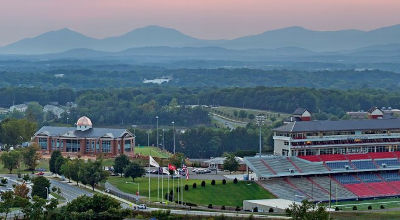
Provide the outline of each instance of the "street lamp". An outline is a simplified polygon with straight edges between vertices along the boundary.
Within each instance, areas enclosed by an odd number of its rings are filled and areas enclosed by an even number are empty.
[[[159,146],[159,145],[158,138],[159,140],[158,134],[159,136],[158,131],[158,121],[159,117],[157,115],[156,118],[156,132],[157,140],[156,143],[158,148]]]
[[[46,198],[48,199],[49,195],[49,188],[48,187],[44,187],[46,188],[47,196]]]
[[[162,140],[163,150],[165,150],[165,146],[164,137],[164,133],[165,129],[163,127],[162,132]]]
[[[266,118],[264,114],[260,114],[256,116],[256,122],[259,127],[259,157],[261,157],[262,147],[262,143],[261,128],[262,126],[265,122]]]
[[[140,187],[139,189],[140,185],[139,183],[131,182],[133,184],[137,184],[138,187],[136,195],[137,195],[137,201],[139,201],[139,195],[140,195],[139,191]],[[128,183],[130,182],[125,182]]]
[[[175,148],[176,150],[175,145],[175,122],[173,121],[171,122],[173,126],[173,152],[175,155]]]

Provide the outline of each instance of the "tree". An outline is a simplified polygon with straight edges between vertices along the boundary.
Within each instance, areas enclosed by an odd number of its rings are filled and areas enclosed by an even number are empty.
[[[232,171],[237,171],[239,166],[239,164],[235,157],[235,155],[231,153],[227,153],[223,156],[225,156],[225,160],[224,161],[223,166],[225,170],[229,170],[231,174]]]
[[[114,171],[119,174],[121,174],[121,178],[124,172],[125,168],[129,165],[130,161],[128,157],[124,154],[121,155],[115,158],[114,163]]]
[[[182,162],[183,163],[185,159],[185,155],[182,153],[177,153],[175,154],[171,157],[169,159],[170,163],[174,165],[178,168],[182,166]]]
[[[136,177],[142,177],[145,173],[145,171],[143,167],[142,167],[138,164],[133,162],[128,165],[124,171],[124,174],[125,178],[131,177],[132,179],[133,182]]]
[[[56,150],[52,152],[51,157],[49,161],[49,168],[50,172],[54,173],[58,173],[56,171],[56,160],[61,157],[62,157],[62,155],[60,151],[58,150]]]
[[[6,192],[1,193],[0,212],[1,213],[5,213],[5,219],[7,219],[7,217],[12,208],[14,204],[14,192],[10,191],[6,191]]]
[[[327,220],[329,219],[329,214],[326,210],[325,206],[321,204],[317,205],[307,200],[303,200],[301,204],[298,204],[294,203],[290,205],[288,209],[286,209],[286,214],[295,220],[306,220],[310,219]]]
[[[29,189],[25,183],[18,185],[16,185],[14,189],[14,193],[15,195],[20,197],[23,198],[28,198]]]
[[[36,131],[36,127],[37,127],[36,123],[29,121],[25,119],[7,119],[1,122],[0,131],[0,138],[3,144],[5,144],[8,146],[15,146],[22,143],[22,142],[29,141],[30,139]]]
[[[41,122],[43,121],[43,116],[44,116],[43,112],[43,108],[39,103],[35,102],[30,102],[32,103],[29,103],[27,108],[25,112],[26,118],[31,121],[35,121],[40,123]]]
[[[67,179],[68,177],[69,183],[70,181],[72,176],[73,170],[72,172],[73,166],[72,161],[70,160],[65,160],[60,169],[62,175],[63,174]]]
[[[17,169],[19,167],[21,158],[21,155],[19,151],[13,150],[14,151],[4,152],[3,153],[0,158],[2,162],[4,167],[9,170],[10,175],[11,174],[13,169]]]
[[[26,148],[22,151],[22,156],[24,164],[28,167],[28,169],[32,171],[32,174],[38,164],[38,159],[39,161],[41,156],[39,152],[39,148],[37,144],[35,143]]]
[[[61,156],[62,157],[59,157],[56,159],[54,169],[55,173],[60,175],[62,174],[61,169],[62,165],[68,160],[66,159],[65,158]]]
[[[106,179],[108,175],[108,173],[102,169],[102,160],[96,160],[92,162],[93,161],[89,160],[81,167],[81,174],[83,181],[91,186],[92,186],[92,190],[94,191],[94,187],[100,182]]]
[[[32,182],[33,182],[32,191],[32,196],[37,196],[44,199],[47,199],[47,193],[49,189],[50,185],[50,181],[46,178],[42,176],[37,176],[39,177],[34,178]]]

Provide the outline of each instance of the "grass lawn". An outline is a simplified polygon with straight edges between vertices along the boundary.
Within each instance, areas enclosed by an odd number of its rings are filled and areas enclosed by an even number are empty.
[[[357,206],[357,210],[359,210],[363,211],[368,210],[368,206],[371,206],[373,210],[380,209],[380,206],[383,205],[385,209],[389,208],[393,208],[400,207],[400,198],[387,198],[385,199],[366,200],[358,201],[354,201],[338,202],[337,205],[341,210],[346,211],[352,211],[353,207],[353,206]],[[335,207],[337,203],[333,202],[332,201],[332,206]]]
[[[54,192],[51,192],[51,195],[55,197],[59,202],[65,201],[65,198],[58,194]]]
[[[252,115],[265,114],[267,117],[266,123],[272,123],[271,118],[275,118],[276,120],[283,119],[289,116],[289,114],[277,112],[273,112],[264,110],[253,109],[241,108],[232,107],[224,106],[220,106],[212,109],[215,110],[219,110],[231,116],[228,118],[233,118],[233,119],[247,122],[251,121],[250,119],[246,118],[238,118],[234,117],[234,111],[238,111],[242,110],[246,111],[247,114],[254,114]]]
[[[151,156],[155,157],[164,158],[168,158],[173,155],[170,154],[170,153],[162,151],[161,149],[154,147],[141,147],[137,146],[139,147],[135,147],[135,154],[139,154],[147,156],[151,154]]]
[[[211,180],[206,180],[206,188],[201,187],[201,180],[189,180],[182,180],[183,183],[189,185],[189,190],[183,192],[184,201],[203,205],[213,204],[214,205],[237,206],[242,206],[243,200],[252,199],[265,199],[274,198],[273,195],[255,183],[251,182],[238,182],[238,184],[234,184],[233,181],[227,181],[227,185],[223,185],[221,181],[216,181],[216,185],[212,186],[211,184]],[[133,194],[135,194],[137,190],[137,185],[132,183],[132,179],[120,177],[109,177],[108,181],[122,191]],[[138,178],[134,181],[140,184],[140,195],[148,197],[148,178]],[[152,200],[157,201],[157,178],[151,178],[151,183],[150,187]],[[167,192],[168,180],[164,177],[164,194]],[[193,183],[197,183],[197,189],[192,188]],[[172,187],[172,180],[170,180],[170,191]],[[177,180],[175,180],[175,188],[176,186]],[[160,189],[161,187],[161,178],[160,180]],[[160,193],[161,195],[161,188]]]
[[[385,220],[400,219],[400,211],[390,211],[386,212],[332,212],[331,217],[336,220],[346,220],[350,219],[355,220]]]
[[[43,168],[47,170],[45,171],[49,171],[49,166],[48,159],[41,159],[36,169],[41,168]],[[31,171],[24,170],[27,169],[23,163],[21,161],[21,165],[19,169],[16,169],[11,172],[14,174],[18,173],[18,170],[21,173],[30,173]],[[3,174],[8,174],[9,172],[9,170],[5,168],[4,168],[2,163],[0,163],[0,173]]]

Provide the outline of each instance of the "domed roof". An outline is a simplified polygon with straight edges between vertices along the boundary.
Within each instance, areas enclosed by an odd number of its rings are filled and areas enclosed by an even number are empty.
[[[88,117],[84,116],[82,117],[80,117],[77,122],[76,125],[79,126],[90,126],[90,127],[92,126],[92,122],[91,121]]]

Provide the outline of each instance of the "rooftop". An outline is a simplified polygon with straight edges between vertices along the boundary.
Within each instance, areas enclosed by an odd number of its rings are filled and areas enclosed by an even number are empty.
[[[290,122],[284,125],[274,129],[274,131],[283,132],[308,132],[312,131],[316,132],[321,131],[341,131],[364,130],[375,130],[396,129],[400,129],[400,119],[382,119],[370,120],[366,119],[356,120],[345,120],[331,121],[327,120],[321,121],[298,121]]]
[[[40,130],[35,133],[35,136],[39,135],[54,136],[77,138],[98,138],[102,137],[109,138],[118,138],[122,137],[126,134],[131,134],[129,135],[134,136],[126,129],[104,128],[93,128],[84,131],[76,130],[75,127],[61,127],[47,126],[43,126]]]

